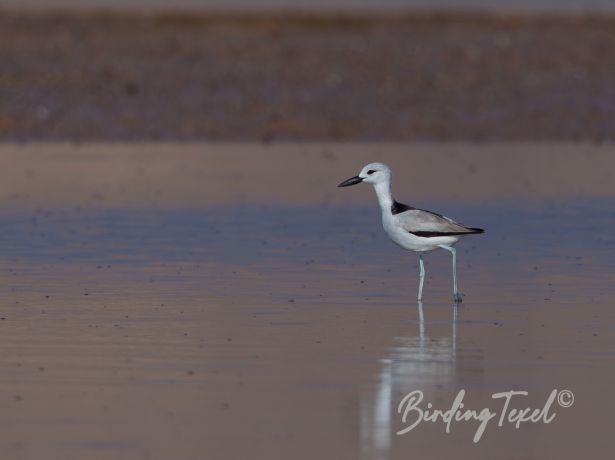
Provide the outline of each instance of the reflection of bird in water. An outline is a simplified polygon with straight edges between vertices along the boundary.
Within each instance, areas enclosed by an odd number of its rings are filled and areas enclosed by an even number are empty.
[[[340,183],[338,187],[344,187],[364,182],[371,183],[374,187],[382,212],[382,222],[385,231],[394,242],[403,248],[414,251],[419,252],[420,278],[418,300],[421,300],[425,274],[422,253],[439,248],[445,249],[452,254],[453,276],[453,297],[456,302],[461,302],[462,298],[457,286],[456,267],[456,251],[453,245],[464,235],[483,233],[483,229],[467,227],[445,216],[399,203],[393,199],[391,191],[391,180],[392,174],[390,168],[382,163],[370,163],[364,167],[358,175]]]
[[[414,337],[395,337],[395,344],[387,358],[381,360],[382,366],[380,381],[372,398],[362,402],[360,416],[362,457],[366,459],[376,459],[387,458],[394,433],[394,418],[399,401],[395,399],[417,389],[425,389],[435,384],[442,385],[453,379],[455,375],[456,341],[456,328],[458,316],[458,304],[453,304],[452,330],[451,335],[437,338],[430,338],[426,336],[422,301],[418,301],[419,335]]]

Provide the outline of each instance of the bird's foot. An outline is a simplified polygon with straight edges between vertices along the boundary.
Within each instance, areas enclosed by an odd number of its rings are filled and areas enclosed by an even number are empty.
[[[461,293],[457,292],[453,294],[454,301],[457,303],[461,303],[463,301]]]

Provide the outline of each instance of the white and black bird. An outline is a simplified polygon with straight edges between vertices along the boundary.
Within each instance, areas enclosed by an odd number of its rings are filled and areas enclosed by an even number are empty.
[[[461,237],[466,235],[483,233],[484,229],[468,227],[447,217],[433,212],[415,208],[398,202],[394,200],[391,191],[391,169],[385,164],[376,162],[366,165],[359,174],[340,183],[337,187],[345,187],[364,182],[373,184],[382,213],[382,223],[385,231],[394,242],[403,248],[414,251],[419,253],[420,277],[418,300],[422,300],[422,295],[425,273],[422,253],[440,248],[448,251],[452,254],[453,276],[453,295],[455,302],[461,302],[462,298],[458,289],[456,273],[456,251],[453,245],[458,242]]]

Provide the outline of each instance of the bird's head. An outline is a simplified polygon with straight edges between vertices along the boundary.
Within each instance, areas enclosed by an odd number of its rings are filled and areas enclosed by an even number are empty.
[[[385,164],[376,162],[365,165],[358,175],[348,179],[339,184],[338,187],[345,187],[357,184],[363,182],[374,184],[390,182],[391,176],[391,169]]]

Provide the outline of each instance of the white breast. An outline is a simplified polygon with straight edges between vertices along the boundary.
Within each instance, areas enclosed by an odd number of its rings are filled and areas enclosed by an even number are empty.
[[[396,218],[389,212],[382,212],[382,218],[383,228],[388,235],[396,244],[405,249],[419,252],[428,251],[436,249],[441,245],[453,245],[459,240],[459,236],[442,236],[426,238],[417,236],[413,234],[396,224]]]

